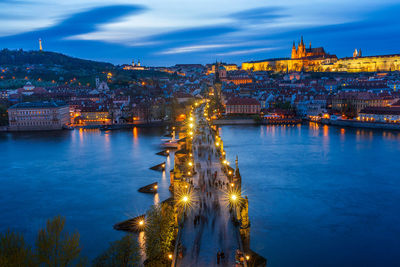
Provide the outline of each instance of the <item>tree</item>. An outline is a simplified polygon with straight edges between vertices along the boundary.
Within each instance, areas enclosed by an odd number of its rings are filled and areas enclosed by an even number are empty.
[[[145,230],[147,265],[150,266],[163,266],[168,265],[167,255],[173,252],[173,246],[172,242],[175,238],[175,224],[173,208],[166,204],[162,205],[153,205],[149,210],[146,215],[146,226]]]
[[[356,106],[349,100],[347,100],[344,105],[342,109],[342,112],[347,118],[352,119],[358,116],[358,114]]]
[[[7,108],[5,106],[1,105],[0,106],[0,126],[4,125],[8,125],[8,115]]]
[[[112,267],[116,266],[123,267],[138,266],[140,259],[140,249],[136,239],[129,233],[120,240],[110,243],[110,247],[104,252],[94,260],[93,265],[95,267]]]
[[[34,258],[31,250],[25,243],[23,236],[20,234],[8,231],[4,234],[0,234],[0,266],[9,267],[15,267],[24,266],[28,267],[39,266],[34,262]]]
[[[62,267],[67,266],[78,259],[81,250],[79,246],[79,233],[69,234],[64,231],[65,219],[64,217],[58,216],[52,220],[48,220],[46,225],[46,229],[40,229],[36,243],[36,249],[37,259],[40,264],[47,266],[58,267]]]

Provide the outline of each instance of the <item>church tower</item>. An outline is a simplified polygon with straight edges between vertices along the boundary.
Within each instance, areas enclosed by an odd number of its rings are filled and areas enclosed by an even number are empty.
[[[301,36],[301,40],[298,50],[299,50],[298,53],[298,57],[301,58],[305,57],[306,55],[306,51],[303,39],[303,36]]]
[[[42,47],[42,41],[40,37],[39,40],[39,50],[42,51],[43,50]]]
[[[296,46],[294,41],[293,40],[292,52],[291,53],[291,57],[292,59],[296,59],[297,57],[297,51]]]

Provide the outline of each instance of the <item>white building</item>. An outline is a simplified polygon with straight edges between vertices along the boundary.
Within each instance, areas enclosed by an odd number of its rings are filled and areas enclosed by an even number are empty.
[[[9,121],[9,131],[24,131],[47,130],[58,130],[62,129],[64,125],[68,124],[70,120],[69,106],[63,102],[44,102],[31,102],[19,103],[12,106],[8,109]]]

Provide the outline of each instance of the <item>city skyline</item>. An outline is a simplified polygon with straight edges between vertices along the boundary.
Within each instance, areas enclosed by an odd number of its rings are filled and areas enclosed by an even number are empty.
[[[344,1],[304,1],[300,4],[290,1],[281,1],[278,6],[256,1],[238,1],[232,6],[225,1],[193,3],[186,4],[180,0],[166,3],[159,1],[137,1],[133,3],[126,1],[118,1],[112,6],[103,1],[71,1],[67,3],[51,3],[47,1],[0,1],[2,22],[3,27],[0,31],[1,48],[33,50],[39,50],[39,38],[42,39],[44,50],[64,53],[72,56],[118,64],[130,63],[132,59],[139,60],[145,65],[156,66],[166,66],[178,63],[208,63],[217,60],[236,63],[278,57],[290,57],[290,49],[294,40],[298,41],[301,35],[315,46],[324,46],[327,52],[335,54],[339,57],[351,56],[355,48],[361,48],[364,55],[398,54],[396,45],[400,38],[397,34],[400,27],[396,21],[396,14],[400,7],[395,1],[366,1],[361,5]]]

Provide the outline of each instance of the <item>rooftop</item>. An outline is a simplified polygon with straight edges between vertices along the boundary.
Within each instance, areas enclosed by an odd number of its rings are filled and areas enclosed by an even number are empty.
[[[60,101],[54,102],[56,101],[43,101],[41,102],[28,102],[18,103],[10,107],[9,109],[29,108],[56,108],[66,106],[68,105],[64,102]]]

